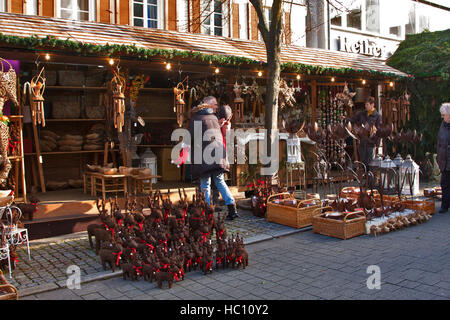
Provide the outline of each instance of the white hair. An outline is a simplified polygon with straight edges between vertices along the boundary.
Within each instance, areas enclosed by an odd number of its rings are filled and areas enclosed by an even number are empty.
[[[442,104],[440,108],[440,112],[443,114],[450,115],[450,102],[446,102]]]
[[[210,104],[214,101],[218,101],[217,100],[214,96],[208,96],[204,98],[203,97],[202,103],[209,104]]]

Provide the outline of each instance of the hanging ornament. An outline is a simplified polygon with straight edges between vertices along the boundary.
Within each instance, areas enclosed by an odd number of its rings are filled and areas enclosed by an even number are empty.
[[[11,100],[15,105],[18,105],[17,96],[17,76],[15,71],[11,64],[6,60],[0,57],[0,64],[1,68],[0,73],[0,109],[2,110],[4,104],[7,100]],[[9,65],[8,71],[3,70],[5,64]]]
[[[46,79],[42,75],[45,68],[42,68],[38,75],[32,78],[30,83],[31,103],[31,108],[32,116],[35,126],[36,123],[41,124],[44,128],[45,126],[44,103],[43,95],[45,90],[45,85]]]
[[[173,88],[174,94],[174,112],[176,113],[177,121],[177,122],[180,128],[182,126],[184,121],[185,107],[184,95],[185,93],[185,88],[182,82],[179,82],[176,87]]]
[[[125,123],[124,119],[125,107],[125,97],[124,93],[125,89],[125,85],[126,83],[124,78],[118,74],[119,73],[114,72],[114,76],[111,81],[113,97],[113,111],[114,127],[119,131],[117,132],[122,132],[122,129]]]
[[[338,105],[342,107],[343,106],[347,106],[351,108],[353,108],[354,105],[353,98],[356,94],[356,92],[350,92],[350,90],[348,88],[347,82],[345,82],[344,88],[342,93],[338,93],[337,92],[336,97],[338,100]]]
[[[243,121],[244,105],[244,101],[241,97],[242,92],[242,88],[238,85],[237,80],[234,86],[233,91],[235,93],[234,104],[234,114],[236,115],[235,118],[241,120],[242,123]]]

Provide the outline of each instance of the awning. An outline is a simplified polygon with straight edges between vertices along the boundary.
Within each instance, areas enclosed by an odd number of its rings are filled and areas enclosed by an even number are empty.
[[[113,54],[114,50],[122,56],[171,55],[175,57],[188,57],[205,60],[209,59],[219,63],[228,64],[238,64],[242,63],[255,64],[266,62],[266,52],[264,43],[258,41],[242,40],[199,34],[185,33],[156,29],[90,22],[85,22],[37,16],[4,13],[0,13],[0,45],[37,49],[47,47],[61,48],[65,47],[69,50],[77,50],[81,53],[106,51]],[[331,74],[335,73],[350,74],[356,73],[369,74],[376,76],[403,78],[409,75],[388,66],[384,62],[364,55],[289,45],[283,45],[281,53],[283,68],[316,74]]]

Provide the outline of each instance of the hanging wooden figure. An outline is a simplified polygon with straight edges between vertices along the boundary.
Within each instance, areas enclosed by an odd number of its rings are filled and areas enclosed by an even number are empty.
[[[44,103],[44,99],[43,96],[45,89],[46,78],[42,76],[44,68],[42,68],[38,75],[32,78],[30,84],[31,100],[32,98],[31,106],[32,118],[35,126],[37,123],[45,127]]]
[[[183,125],[185,112],[185,104],[186,106],[184,99],[185,90],[184,86],[182,82],[179,82],[176,87],[173,88],[174,94],[174,111],[176,114],[178,126],[180,127]]]
[[[125,113],[125,94],[124,94],[126,82],[124,78],[119,75],[118,73],[114,72],[114,76],[111,82],[112,91],[113,95],[113,111],[114,127],[119,131],[117,132],[122,132],[122,129],[125,123],[124,115]]]
[[[2,112],[4,104],[7,100],[11,100],[15,105],[18,105],[17,96],[17,76],[15,71],[11,64],[6,60],[0,57],[0,69],[1,67],[0,74],[0,108]],[[5,65],[9,65],[8,71],[4,70]]]
[[[234,119],[240,119],[242,123],[243,121],[244,105],[244,101],[241,97],[242,91],[241,87],[239,86],[237,82],[236,82],[233,90],[235,94],[234,103],[234,112],[235,116]]]

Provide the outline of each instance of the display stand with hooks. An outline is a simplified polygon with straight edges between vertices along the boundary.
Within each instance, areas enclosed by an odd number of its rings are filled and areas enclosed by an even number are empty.
[[[14,196],[16,199],[20,199],[19,194],[19,175],[21,175],[22,193],[22,200],[26,203],[26,195],[25,172],[23,148],[22,121],[22,112],[21,103],[19,103],[20,98],[17,94],[17,76],[15,71],[11,64],[7,60],[0,58],[1,71],[0,72],[0,108],[2,115],[4,103],[9,99],[18,109],[18,114],[8,116],[9,126],[5,123],[1,121],[2,151],[2,155],[5,163],[2,175],[7,179],[12,167],[11,160],[14,165],[14,183],[15,187]],[[14,136],[17,140],[13,143],[10,142],[11,134],[9,133],[14,133]],[[8,146],[12,146],[12,154],[8,154]],[[6,71],[4,66],[9,66],[9,69]]]
[[[28,93],[28,100],[30,108],[31,117],[32,119],[31,124],[33,132],[33,136],[35,148],[36,161],[38,169],[41,192],[44,193],[46,192],[45,180],[43,170],[39,139],[37,125],[39,124],[45,127],[45,122],[43,102],[43,95],[45,88],[45,84],[46,80],[44,76],[44,66],[36,77],[32,78],[31,82],[26,82],[23,89],[24,99],[24,104]],[[39,65],[37,61],[36,63],[37,67]]]

